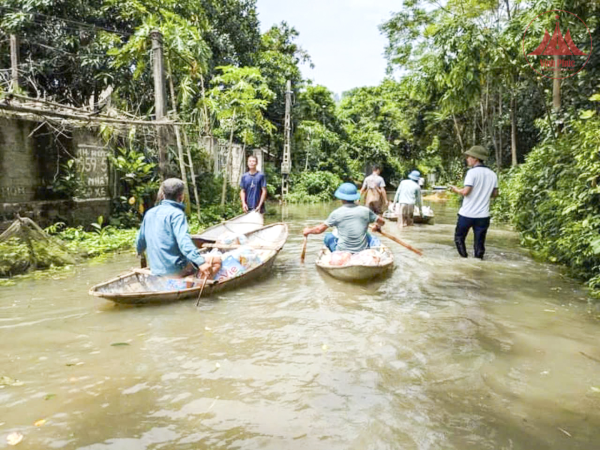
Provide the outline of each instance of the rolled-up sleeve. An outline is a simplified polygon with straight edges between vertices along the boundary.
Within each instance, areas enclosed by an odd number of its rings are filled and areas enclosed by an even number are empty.
[[[335,210],[329,216],[324,223],[329,227],[334,227],[338,225],[339,221]]]
[[[376,221],[378,217],[373,211],[369,210],[369,223],[372,223]]]
[[[189,234],[187,222],[183,213],[175,216],[172,220],[173,231],[178,245],[181,252],[189,261],[191,261],[198,266],[202,265],[206,260],[200,255]]]
[[[142,221],[142,224],[136,238],[136,250],[138,255],[141,255],[146,249],[145,228],[145,223],[146,222]]]

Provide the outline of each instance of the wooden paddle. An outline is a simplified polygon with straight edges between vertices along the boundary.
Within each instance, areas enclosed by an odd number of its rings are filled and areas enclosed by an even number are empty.
[[[207,282],[208,278],[210,275],[210,271],[209,271],[202,281],[202,285],[197,299],[197,303],[196,306],[199,306],[200,299]]]
[[[423,256],[423,252],[420,250],[415,248],[403,241],[396,237],[381,230],[375,230],[372,228],[373,231],[376,231],[382,235],[395,242],[399,244],[412,251],[420,256]]]
[[[201,247],[206,248],[229,249],[234,249],[242,247],[248,247],[253,249],[262,250],[277,250],[279,247],[245,244],[205,244]]]
[[[306,251],[307,245],[307,236],[304,236],[303,242],[300,259],[301,263],[304,263]]]

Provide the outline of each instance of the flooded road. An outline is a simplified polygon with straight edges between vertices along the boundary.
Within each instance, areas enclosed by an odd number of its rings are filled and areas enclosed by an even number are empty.
[[[121,307],[87,295],[88,288],[137,264],[134,255],[120,255],[106,262],[80,266],[68,279],[31,281],[0,289],[0,377],[10,377],[0,389],[0,448],[9,448],[5,437],[15,431],[25,436],[17,449],[147,450],[152,449],[452,449],[493,450],[598,449],[600,439],[600,324],[589,313],[583,290],[553,267],[535,262],[518,245],[517,234],[498,228],[488,233],[486,262],[459,259],[452,245],[455,211],[435,204],[436,224],[404,230],[400,237],[425,252],[422,258],[387,240],[396,255],[396,268],[389,277],[366,285],[349,285],[317,272],[314,263],[321,237],[310,236],[305,265],[299,264],[302,226],[318,224],[336,204],[311,206],[290,206],[283,214],[290,227],[290,237],[276,263],[271,277],[247,287],[202,300],[198,308],[192,300],[165,306]],[[398,233],[394,223],[388,223],[386,231]]]

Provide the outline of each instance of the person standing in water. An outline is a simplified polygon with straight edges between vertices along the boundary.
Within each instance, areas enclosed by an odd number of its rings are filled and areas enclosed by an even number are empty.
[[[361,196],[366,192],[365,206],[366,206],[377,215],[381,214],[388,203],[385,188],[386,185],[384,179],[380,176],[381,168],[379,165],[374,165],[373,170],[371,175],[365,178],[360,194]]]
[[[252,155],[247,158],[248,172],[244,173],[241,179],[240,186],[241,187],[240,196],[244,213],[254,209],[262,214],[266,213],[264,204],[267,196],[267,183],[265,174],[257,170],[257,166],[258,160],[256,156]]]
[[[465,177],[464,187],[460,189],[455,186],[449,186],[451,191],[464,197],[458,216],[454,239],[457,250],[460,256],[465,258],[468,256],[465,244],[465,240],[469,230],[473,227],[474,237],[474,257],[480,259],[484,258],[486,236],[490,223],[490,200],[498,196],[498,179],[496,174],[483,163],[488,157],[488,152],[483,146],[472,146],[465,154],[467,163],[470,168]]]
[[[415,204],[419,207],[419,211],[423,214],[421,191],[419,184],[420,176],[420,171],[414,170],[408,175],[408,179],[401,181],[394,198],[395,211],[397,214],[399,227],[412,226],[414,223],[414,210]]]

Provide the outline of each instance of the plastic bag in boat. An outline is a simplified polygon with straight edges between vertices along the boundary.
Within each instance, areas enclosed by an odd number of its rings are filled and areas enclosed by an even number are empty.
[[[337,251],[332,253],[330,259],[329,264],[333,266],[341,266],[345,265],[350,261],[351,257],[351,253],[347,252],[339,251]]]
[[[188,278],[166,278],[164,285],[166,290],[172,290],[177,291],[186,289],[191,288],[195,286],[195,282],[194,282]]]
[[[380,262],[380,257],[378,252],[372,249],[369,249],[353,254],[350,260],[350,264],[372,266],[377,266]]]
[[[261,254],[257,251],[249,247],[243,246],[238,249],[239,253],[239,261],[244,267],[248,269],[253,268],[259,265],[263,262]]]
[[[246,236],[242,234],[238,234],[231,232],[225,232],[219,236],[216,242],[217,244],[228,245],[242,245],[247,244],[248,240]]]
[[[416,216],[420,216],[424,218],[427,217],[433,217],[434,215],[432,208],[428,206],[424,205],[422,209],[422,212],[420,211],[418,206],[415,206],[414,211],[414,215]]]
[[[230,252],[223,258],[221,267],[219,271],[215,276],[214,279],[220,282],[240,275],[245,272],[246,269],[240,263]]]

